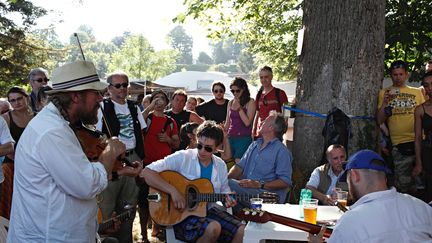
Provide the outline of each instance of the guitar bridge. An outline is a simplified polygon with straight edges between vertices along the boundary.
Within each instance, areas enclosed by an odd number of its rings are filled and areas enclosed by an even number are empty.
[[[147,197],[147,199],[150,203],[150,201],[153,202],[157,202],[157,203],[161,201],[161,197],[160,193],[152,193],[154,194],[149,194]]]

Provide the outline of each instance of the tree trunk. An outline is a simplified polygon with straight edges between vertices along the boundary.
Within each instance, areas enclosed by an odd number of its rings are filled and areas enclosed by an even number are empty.
[[[336,106],[348,115],[374,116],[377,104],[377,96],[383,78],[384,64],[385,20],[385,0],[345,0],[327,1],[305,0],[303,7],[304,12],[303,23],[305,28],[302,55],[300,57],[300,70],[296,93],[297,107],[299,109],[326,114],[332,107]],[[307,181],[312,171],[319,163],[323,152],[324,139],[321,133],[326,119],[300,115],[296,117],[294,128],[294,159],[295,172],[294,177],[299,189],[303,187]],[[369,148],[376,148],[378,131],[374,120],[352,120],[352,132],[353,136],[349,144],[349,154],[360,149]]]

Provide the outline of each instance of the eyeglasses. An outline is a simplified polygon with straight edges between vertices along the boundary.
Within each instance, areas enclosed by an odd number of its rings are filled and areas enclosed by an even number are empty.
[[[213,152],[213,148],[209,146],[200,144],[201,143],[198,143],[197,148],[199,150],[201,150],[203,147],[207,152],[211,153]]]
[[[113,84],[109,84],[117,89],[120,89],[121,87],[126,88],[129,86],[129,83],[127,82],[123,83]]]
[[[234,93],[239,93],[242,91],[239,89],[231,89],[231,92]]]
[[[32,80],[39,83],[46,82],[47,82],[51,79],[45,78],[41,78],[37,79]]]
[[[216,89],[212,91],[214,92],[212,93],[222,93],[226,92],[222,89]]]
[[[15,99],[9,99],[9,102],[12,103],[19,102],[23,100],[25,98],[22,96],[20,97],[19,97]]]

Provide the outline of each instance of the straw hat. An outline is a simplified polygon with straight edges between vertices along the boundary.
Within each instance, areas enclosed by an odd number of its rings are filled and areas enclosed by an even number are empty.
[[[69,63],[57,68],[53,71],[51,79],[52,86],[52,90],[45,92],[51,94],[61,92],[66,92],[86,90],[97,90],[101,91],[108,87],[108,83],[101,82],[96,71],[96,69],[93,63],[88,61],[75,61],[77,62]]]

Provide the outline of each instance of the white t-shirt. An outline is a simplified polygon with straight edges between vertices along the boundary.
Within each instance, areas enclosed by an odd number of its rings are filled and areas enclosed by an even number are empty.
[[[119,121],[120,125],[120,129],[118,137],[120,141],[122,141],[126,146],[126,150],[134,149],[136,145],[136,139],[134,134],[133,119],[129,109],[127,103],[123,104],[119,104],[112,100],[114,107],[115,113]],[[141,110],[137,105],[138,119],[140,123],[141,130],[146,128],[147,126],[141,113],[143,112]],[[96,130],[102,131],[102,124],[103,126],[102,117],[102,112],[99,108],[98,117],[98,122],[96,125]],[[101,107],[104,108],[103,102],[101,102]]]
[[[3,117],[0,117],[0,144],[5,144],[11,142],[13,143],[14,141],[10,133],[10,131],[5,120],[4,121]],[[4,180],[4,177],[2,169],[2,166],[1,166],[4,159],[4,156],[0,156],[0,182],[1,184]]]

